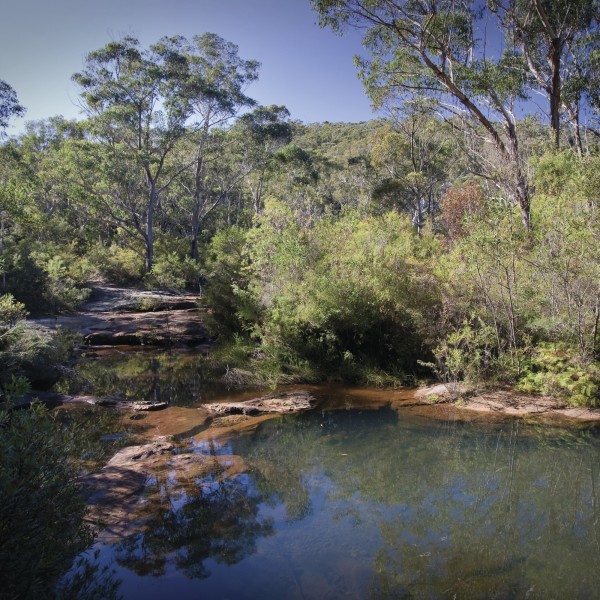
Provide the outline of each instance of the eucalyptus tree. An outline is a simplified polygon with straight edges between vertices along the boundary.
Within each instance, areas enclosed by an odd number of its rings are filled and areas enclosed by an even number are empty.
[[[587,58],[579,53],[585,46],[582,42],[597,26],[600,6],[597,0],[490,0],[489,4],[509,38],[509,43],[514,44],[525,60],[527,68],[539,90],[548,97],[550,121],[556,148],[560,146],[561,113],[563,107],[573,128],[578,149],[581,151],[581,140],[579,130],[579,113],[583,82],[578,76]],[[569,85],[571,79],[575,80]]]
[[[384,125],[375,132],[370,155],[371,162],[380,178],[373,192],[373,199],[409,212],[417,231],[421,233],[426,217],[432,217],[437,209],[444,185],[448,179],[449,161],[449,154],[452,147],[451,139],[443,123],[436,119],[431,119],[422,114],[412,113],[407,118],[395,123]]]
[[[268,175],[268,170],[276,153],[292,141],[293,133],[293,128],[289,120],[290,113],[285,106],[272,105],[268,106],[258,106],[253,110],[241,116],[236,125],[235,132],[242,140],[241,168],[248,174],[246,180],[251,192],[254,213],[259,214],[262,209],[263,188]]]
[[[0,132],[4,131],[8,125],[9,119],[13,117],[23,116],[25,113],[25,108],[21,105],[19,103],[17,95],[14,89],[5,81],[0,79]]]
[[[401,102],[420,96],[427,96],[432,108],[448,119],[453,125],[468,129],[472,137],[479,136],[495,149],[493,157],[480,151],[479,162],[488,177],[519,207],[525,229],[530,229],[530,191],[525,161],[520,151],[515,108],[516,102],[527,97],[529,84],[523,58],[509,46],[499,57],[494,58],[485,52],[485,39],[478,39],[477,27],[481,4],[470,0],[311,0],[319,15],[321,24],[340,32],[349,27],[366,28],[364,42],[371,55],[368,59],[357,57],[356,62],[367,91],[376,106]]]
[[[152,270],[154,256],[154,223],[160,195],[181,171],[168,169],[166,160],[178,141],[186,134],[185,124],[189,114],[189,106],[180,90],[180,67],[184,66],[177,54],[164,53],[161,45],[140,50],[137,38],[126,36],[120,41],[112,42],[86,56],[84,70],[73,75],[73,79],[81,88],[85,111],[90,118],[91,131],[111,157],[113,168],[123,161],[133,163],[138,173],[138,180],[143,181],[144,198],[132,183],[132,174],[128,174],[128,185],[114,193],[132,196],[123,206],[128,212],[134,231],[142,237],[145,247],[145,265],[147,273]]]
[[[2,290],[6,289],[6,266],[5,247],[5,232],[6,224],[9,214],[8,207],[14,205],[14,196],[12,186],[8,184],[8,180],[12,178],[10,172],[7,171],[8,160],[5,162],[4,157],[0,154],[0,271],[2,279]],[[0,137],[4,135],[4,131],[8,125],[9,119],[14,116],[21,116],[25,113],[25,109],[19,104],[16,92],[6,81],[0,79]],[[5,149],[1,149],[3,154]]]
[[[187,176],[181,180],[186,193],[191,202],[190,215],[191,257],[199,260],[198,241],[205,219],[216,208],[223,203],[245,173],[234,174],[226,169],[213,168],[220,162],[225,162],[229,147],[235,140],[220,134],[242,110],[255,106],[256,102],[245,93],[247,86],[257,79],[260,63],[254,60],[246,60],[239,57],[239,47],[211,32],[193,36],[191,42],[182,37],[163,38],[155,48],[165,57],[175,56],[179,59],[173,63],[182,67],[178,74],[179,91],[187,109],[189,132],[187,143],[194,146]],[[184,165],[188,159],[183,153],[180,160]]]

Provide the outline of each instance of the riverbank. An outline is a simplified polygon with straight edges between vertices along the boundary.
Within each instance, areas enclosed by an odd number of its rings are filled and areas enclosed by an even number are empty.
[[[482,390],[468,390],[454,389],[450,391],[443,383],[434,386],[417,389],[416,396],[424,399],[429,402],[440,402],[452,404],[456,409],[517,417],[546,416],[596,422],[600,421],[600,408],[570,406],[553,397],[524,394],[509,388]]]
[[[72,331],[82,336],[85,345],[90,347],[105,346],[196,346],[209,343],[210,337],[204,323],[205,310],[201,306],[201,297],[196,294],[188,294],[130,289],[104,285],[92,286],[92,293],[89,299],[77,313],[32,319],[29,322],[40,328],[54,330],[60,328]]]

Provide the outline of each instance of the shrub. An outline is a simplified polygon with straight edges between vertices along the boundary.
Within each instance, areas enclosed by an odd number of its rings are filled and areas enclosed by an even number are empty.
[[[71,262],[66,259],[59,256],[56,256],[49,259],[45,266],[45,270],[48,274],[47,297],[50,307],[53,312],[73,311],[81,304],[87,300],[91,292],[90,288],[80,287],[78,279],[84,276],[85,270],[80,271],[79,276],[74,276],[70,266]],[[73,260],[72,263],[87,262],[87,261]]]
[[[88,254],[88,259],[98,270],[100,275],[104,277],[109,281],[117,285],[139,284],[143,279],[145,272],[145,265],[143,254],[136,251],[130,248],[124,248],[114,244],[108,247],[98,245],[93,247]]]
[[[61,374],[61,364],[68,359],[74,343],[75,335],[61,330],[55,334],[42,330],[33,328],[24,323],[20,323],[0,335],[0,384],[5,384],[13,375],[25,377],[33,383],[39,386],[48,386],[58,380]]]
[[[155,287],[179,290],[188,289],[198,290],[198,280],[201,270],[200,265],[193,259],[189,257],[182,257],[174,252],[170,252],[158,257],[152,269],[151,273],[146,276],[146,283]]]
[[[90,531],[83,521],[85,506],[78,493],[77,474],[65,454],[66,442],[71,434],[54,422],[47,410],[40,405],[33,405],[30,410],[0,411],[0,424],[2,431],[0,438],[0,509],[0,565],[0,585],[3,597],[28,599],[52,597],[54,583],[69,567],[75,555],[91,543]]]
[[[18,321],[23,320],[28,314],[23,303],[16,301],[12,294],[5,294],[0,297],[0,331],[12,328],[16,325]]]
[[[569,404],[577,406],[590,406],[594,407],[600,405],[600,365],[596,362],[585,362],[577,353],[574,348],[563,343],[540,343],[532,353],[526,369],[523,375],[519,380],[517,388],[528,393],[540,393],[552,396],[565,401]]]
[[[452,331],[434,350],[437,365],[429,364],[443,380],[450,383],[465,381],[471,383],[480,383],[500,375],[501,360],[497,352],[497,345],[494,328],[484,324],[480,319],[474,318],[463,322],[461,326]]]
[[[207,277],[205,295],[210,311],[207,323],[214,334],[230,337],[235,333],[248,334],[259,319],[260,310],[254,296],[248,289],[250,282],[247,263],[246,248],[246,233],[240,228],[235,226],[219,232],[214,236],[207,250],[206,273]]]

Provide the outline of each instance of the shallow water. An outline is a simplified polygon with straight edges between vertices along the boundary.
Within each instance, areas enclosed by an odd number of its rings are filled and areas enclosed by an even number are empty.
[[[375,410],[346,409],[320,410],[263,422],[254,432],[238,436],[225,443],[189,443],[188,451],[241,456],[248,470],[227,479],[213,474],[184,487],[167,474],[152,483],[160,501],[152,505],[148,528],[114,544],[97,544],[98,563],[109,568],[119,585],[118,593],[125,599],[194,598],[227,599],[434,598],[600,598],[600,438],[594,430],[535,426],[518,420],[465,422],[450,416],[431,419],[410,408],[383,408]]]
[[[127,347],[111,348],[89,351],[76,365],[74,371],[75,376],[69,384],[68,393],[87,393],[97,395],[117,395],[127,399],[160,401],[166,402],[171,406],[187,407],[217,399],[221,399],[229,394],[226,386],[213,379],[206,354],[193,350],[176,349],[172,350],[151,348]]]

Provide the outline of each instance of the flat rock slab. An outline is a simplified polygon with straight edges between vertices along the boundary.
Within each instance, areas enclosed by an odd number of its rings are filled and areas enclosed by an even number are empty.
[[[315,398],[307,391],[295,391],[253,399],[248,401],[205,404],[201,406],[210,414],[215,415],[227,415],[238,414],[250,416],[273,413],[280,414],[293,413],[311,409],[315,402]]]
[[[195,346],[211,341],[205,326],[203,317],[204,309],[200,308],[201,297],[197,295],[118,288],[110,286],[97,286],[92,288],[92,294],[89,301],[84,304],[80,312],[73,314],[42,318],[30,319],[29,324],[43,330],[54,330],[62,328],[77,332],[84,337],[87,344],[92,346],[141,345],[170,346],[182,345]]]
[[[241,457],[228,455],[210,456],[192,453],[180,454],[176,446],[169,437],[160,437],[147,444],[123,448],[98,472],[85,476],[80,482],[89,510],[87,520],[97,533],[100,540],[115,541],[139,529],[154,512],[161,513],[164,500],[161,489],[176,485],[198,487],[197,479],[209,476],[219,479],[235,476],[246,469]]]
[[[97,312],[82,313],[75,315],[65,315],[52,318],[36,319],[33,323],[44,328],[55,329],[59,327],[77,332],[83,335],[86,343],[91,346],[112,345],[155,345],[159,346],[188,345],[195,345],[207,342],[211,339],[205,327],[202,313],[196,309],[186,309],[123,314],[110,312],[103,313]]]
[[[108,285],[96,285],[91,287],[92,291],[90,297],[81,309],[85,312],[122,312],[126,311],[143,312],[189,308],[197,307],[200,298],[198,294],[178,293],[163,291],[153,291],[130,288],[124,288]]]

